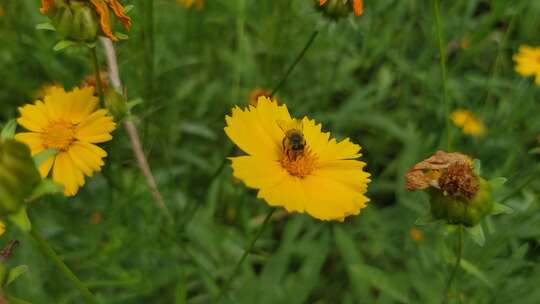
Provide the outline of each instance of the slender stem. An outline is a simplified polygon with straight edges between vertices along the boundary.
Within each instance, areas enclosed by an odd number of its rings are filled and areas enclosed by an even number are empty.
[[[448,88],[446,64],[446,49],[444,44],[444,40],[442,28],[440,15],[439,0],[433,0],[434,5],[433,6],[436,25],[437,34],[439,51],[440,55],[440,64],[442,80],[443,92],[444,112],[445,118],[446,140],[446,144],[448,152],[450,151],[452,143],[451,137],[450,118],[450,102],[448,92]]]
[[[449,298],[448,294],[451,288],[453,282],[456,276],[461,263],[463,247],[463,226],[459,224],[458,231],[458,245],[456,255],[456,262],[453,268],[450,276],[445,287],[443,297],[442,304],[446,304]]]
[[[68,280],[72,282],[79,290],[88,303],[100,303],[97,299],[91,292],[79,279],[68,267],[60,258],[56,253],[51,247],[46,240],[34,227],[31,230],[29,234],[33,238],[41,252],[49,259],[50,259],[60,272],[62,272]]]
[[[301,51],[297,56],[292,64],[272,91],[270,95],[273,96],[281,87],[286,81],[289,76],[296,66],[299,63],[306,53],[315,40],[319,33],[319,30],[315,30],[311,35],[305,45]]]
[[[233,271],[230,275],[221,289],[216,301],[217,304],[227,292],[229,287],[244,261],[252,250],[256,242],[262,234],[270,219],[275,211],[275,208],[271,208],[264,220],[261,226],[251,240],[247,248],[244,252],[242,256],[235,266]]]
[[[96,47],[89,47],[92,59],[94,73],[96,82],[96,86],[98,93],[100,102],[104,105],[104,93],[101,80],[101,76],[98,58],[97,55]]]

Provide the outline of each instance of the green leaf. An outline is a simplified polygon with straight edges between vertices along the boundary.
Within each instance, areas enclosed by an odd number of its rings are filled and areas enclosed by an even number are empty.
[[[46,195],[48,195],[59,194],[63,192],[63,186],[60,185],[56,183],[50,179],[43,179],[34,189],[31,194],[27,201],[32,202],[36,201],[37,200]]]
[[[505,214],[510,214],[514,213],[514,210],[510,207],[500,203],[494,203],[493,209],[491,213],[492,215]]]
[[[7,303],[14,304],[32,304],[32,303],[25,300],[20,299],[9,295],[6,295],[7,298],[9,302]]]
[[[416,219],[414,224],[420,226],[425,226],[437,222],[438,220],[433,217],[431,213],[424,215]]]
[[[62,40],[58,42],[53,48],[54,51],[60,51],[69,47],[71,47],[77,45],[78,43],[74,41],[70,40]]]
[[[501,187],[506,183],[507,179],[503,177],[500,177],[492,179],[489,182],[490,186],[494,189],[497,189]]]
[[[10,214],[7,217],[22,230],[25,232],[27,232],[31,231],[31,223],[28,217],[27,213],[26,206],[25,206],[21,208],[16,213]]]
[[[14,137],[17,125],[16,120],[9,120],[4,126],[0,134],[0,138],[3,140],[9,139],[13,139]]]
[[[115,36],[120,40],[125,40],[129,39],[129,36],[123,33],[119,32],[115,32]]]
[[[27,265],[20,265],[10,269],[6,281],[5,286],[7,286],[9,285],[19,277],[28,271],[29,269]]]
[[[483,229],[481,225],[482,224],[479,224],[475,226],[470,228],[466,228],[467,231],[471,237],[472,240],[477,244],[482,247],[484,246],[485,242],[485,237]]]
[[[540,154],[540,147],[536,147],[528,151],[529,154]]]
[[[493,288],[494,286],[493,282],[490,281],[484,272],[483,272],[470,262],[464,259],[461,259],[460,264],[461,268],[466,272],[472,275],[488,286],[488,287]]]
[[[49,22],[45,22],[43,23],[37,24],[36,27],[37,30],[45,30],[56,31],[56,30],[53,24]]]
[[[134,5],[131,4],[129,5],[124,6],[124,13],[127,14],[134,8]]]
[[[137,106],[138,105],[142,104],[143,102],[144,101],[140,98],[138,98],[127,102],[128,111],[129,110],[130,110]]]
[[[34,162],[36,166],[37,167],[38,167],[45,161],[51,157],[57,154],[58,150],[54,149],[47,149],[33,156]]]
[[[477,175],[481,175],[481,167],[482,165],[480,160],[478,159],[474,159],[473,164],[474,173]]]

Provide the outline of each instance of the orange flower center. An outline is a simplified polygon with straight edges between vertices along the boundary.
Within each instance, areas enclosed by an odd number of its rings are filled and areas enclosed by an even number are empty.
[[[280,162],[281,166],[285,169],[292,175],[298,177],[303,178],[311,174],[316,167],[317,163],[317,157],[306,147],[304,152],[294,158],[284,152],[281,157]]]
[[[42,134],[43,144],[47,149],[52,148],[57,149],[61,151],[66,151],[75,140],[75,126],[70,122],[62,120],[58,120],[50,123],[45,129]]]

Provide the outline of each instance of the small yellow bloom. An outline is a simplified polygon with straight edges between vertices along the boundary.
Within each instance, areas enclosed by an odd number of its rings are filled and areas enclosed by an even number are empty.
[[[526,77],[531,76],[535,76],[535,81],[537,85],[540,85],[540,47],[534,47],[523,45],[519,47],[519,52],[513,56],[513,60],[516,62],[515,71],[521,75]]]
[[[3,8],[0,4],[0,17],[3,17],[5,13]]]
[[[1,236],[5,233],[6,229],[6,227],[5,223],[1,220],[0,221],[0,236]]]
[[[454,124],[458,127],[462,129],[463,133],[474,136],[482,136],[485,132],[485,127],[482,121],[478,118],[471,112],[463,109],[459,109],[451,113],[451,118]]]
[[[84,176],[92,176],[94,172],[100,171],[104,164],[103,158],[107,156],[106,151],[96,145],[112,139],[111,132],[117,127],[106,109],[96,109],[98,105],[98,100],[94,95],[94,90],[90,87],[76,88],[69,92],[57,87],[42,100],[19,108],[20,116],[16,121],[22,126],[31,132],[16,133],[16,139],[25,143],[29,146],[33,156],[46,149],[55,149],[59,152],[42,163],[39,170],[42,177],[47,177],[52,168],[52,177],[55,182],[64,186],[64,194],[72,197],[85,182]]]
[[[204,0],[176,0],[177,4],[180,5],[185,6],[183,7],[190,8],[195,7],[195,8],[200,10],[201,9],[204,7]]]
[[[416,242],[421,242],[423,239],[423,234],[422,230],[419,229],[415,227],[414,227],[409,230],[410,237],[411,239]]]
[[[226,116],[225,132],[232,141],[248,155],[231,158],[234,177],[240,179],[250,188],[258,189],[258,197],[264,199],[270,206],[282,206],[289,212],[305,212],[317,219],[343,221],[345,217],[359,214],[369,200],[366,195],[370,174],[363,170],[366,164],[359,160],[361,147],[353,143],[348,139],[338,142],[327,133],[321,132],[321,125],[306,117],[300,120],[292,119],[285,104],[279,105],[265,96],[259,98],[256,108],[250,105],[247,109],[233,108],[231,116]]]

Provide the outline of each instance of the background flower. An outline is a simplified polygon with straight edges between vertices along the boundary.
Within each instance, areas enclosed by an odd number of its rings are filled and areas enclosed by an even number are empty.
[[[528,77],[529,76],[534,76],[536,84],[540,86],[540,47],[532,47],[527,45],[523,45],[519,47],[519,52],[513,56],[513,58],[516,64],[515,69],[520,75]]]
[[[85,184],[84,176],[92,176],[94,172],[99,171],[104,164],[103,158],[107,156],[106,151],[94,144],[112,140],[111,132],[116,128],[112,118],[105,109],[96,109],[99,100],[93,96],[93,88],[87,87],[75,89],[66,93],[63,88],[57,87],[42,100],[38,100],[34,103],[18,108],[21,115],[16,121],[30,132],[17,133],[16,139],[25,143],[29,146],[33,156],[47,149],[57,149],[57,154],[44,161],[39,168],[41,176],[46,177],[52,169],[52,176],[54,181],[64,186],[64,195],[73,197],[78,191],[79,187]]]

